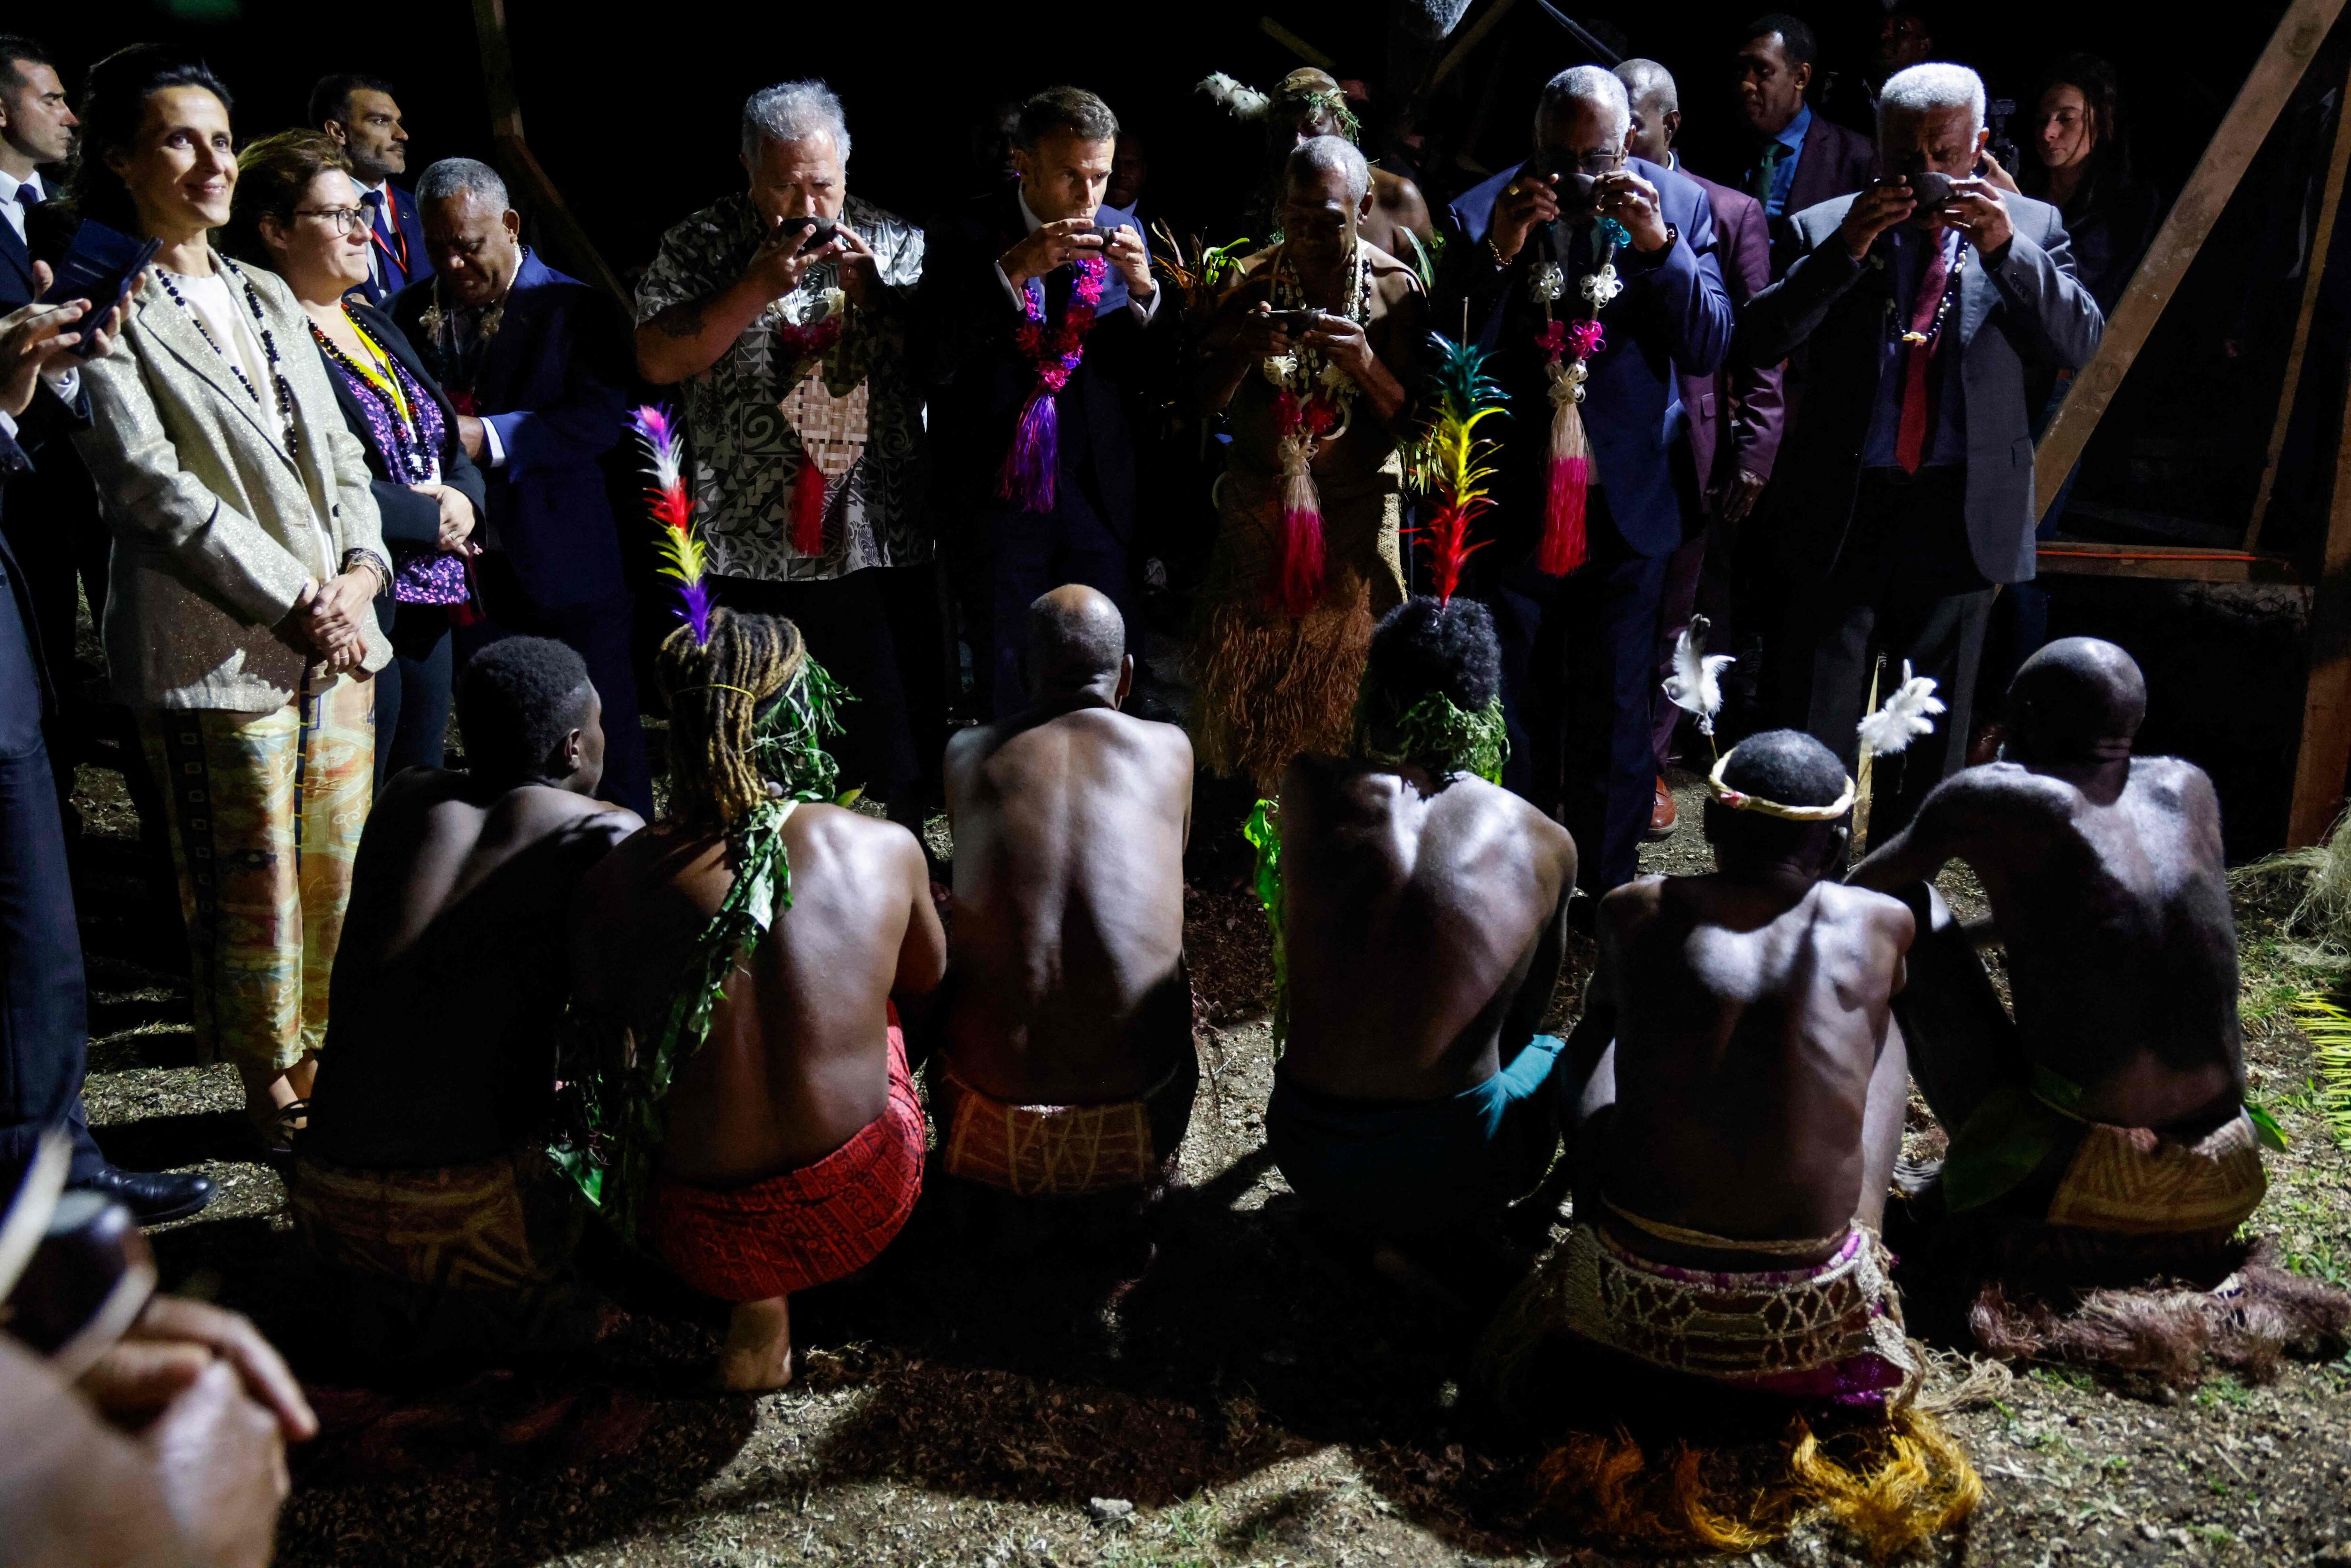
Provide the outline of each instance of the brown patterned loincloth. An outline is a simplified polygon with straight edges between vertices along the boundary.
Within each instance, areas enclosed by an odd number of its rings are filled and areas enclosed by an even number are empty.
[[[2266,1177],[2252,1122],[2240,1113],[2190,1145],[2146,1129],[2089,1124],[2045,1215],[2049,1224],[2121,1235],[2230,1234],[2256,1210],[2266,1192]]]
[[[1015,1105],[988,1096],[958,1078],[941,1058],[933,1070],[947,1080],[953,1102],[942,1129],[941,1158],[946,1174],[1022,1196],[1073,1197],[1123,1188],[1156,1186],[1165,1179],[1165,1159],[1174,1150],[1161,1151],[1152,1124],[1155,1103],[1181,1090],[1187,1103],[1194,1076],[1179,1062],[1157,1085],[1135,1099],[1088,1105]]]

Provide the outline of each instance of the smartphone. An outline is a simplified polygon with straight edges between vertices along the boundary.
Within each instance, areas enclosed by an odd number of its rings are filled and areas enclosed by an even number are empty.
[[[808,237],[802,248],[814,249],[835,238],[836,221],[808,216],[799,216],[783,219],[778,228],[782,235],[804,235]]]
[[[1907,173],[1882,176],[1872,183],[1880,188],[1907,183],[1918,210],[1923,212],[1938,210],[1950,202],[1953,192],[1953,182],[1949,176],[1930,170]]]
[[[91,308],[76,326],[82,338],[68,351],[86,360],[97,351],[93,330],[127,299],[134,282],[160,248],[158,240],[138,241],[98,223],[86,220],[78,226],[68,253],[57,264],[53,282],[38,303],[57,306],[78,299],[88,300]]]
[[[1294,336],[1314,329],[1322,312],[1311,308],[1294,309],[1270,311],[1267,319],[1270,323]]]

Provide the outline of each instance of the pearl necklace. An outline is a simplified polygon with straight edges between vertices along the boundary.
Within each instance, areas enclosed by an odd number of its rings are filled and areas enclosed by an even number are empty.
[[[238,281],[254,320],[273,383],[285,447],[289,457],[296,455],[298,447],[293,395],[281,366],[280,356],[255,287],[240,268],[225,258],[216,258],[217,265],[226,268]],[[263,397],[235,357],[229,354],[173,282],[174,274],[159,266],[153,269],[166,295],[182,309],[200,335],[258,407],[263,406]]]

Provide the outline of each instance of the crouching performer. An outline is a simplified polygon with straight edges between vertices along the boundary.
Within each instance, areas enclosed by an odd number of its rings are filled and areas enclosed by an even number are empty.
[[[2122,648],[2091,638],[2053,642],[2022,666],[2010,689],[2008,760],[1968,769],[1938,785],[1907,829],[1853,870],[1852,882],[1905,896],[1925,928],[1899,1014],[1920,1089],[1950,1138],[1947,1157],[1917,1207],[1942,1221],[1936,1261],[1969,1270],[1980,1288],[1969,1315],[1980,1342],[2000,1353],[2106,1361],[2186,1384],[2200,1375],[2205,1350],[2257,1374],[2273,1366],[2281,1345],[2340,1349],[2351,1298],[2262,1266],[2232,1237],[2265,1195],[2261,1126],[2243,1103],[2237,955],[2216,793],[2203,771],[2180,758],[2133,757],[2147,697],[2142,674]],[[1991,905],[1989,934],[2004,946],[2014,1016],[2002,1007],[1972,946],[1928,882],[1953,858],[1973,870]],[[2135,1303],[2110,1292],[2076,1312],[2091,1287],[2144,1285],[2159,1277],[2221,1287],[2214,1293],[2169,1288]]]
[[[1181,728],[1122,714],[1134,671],[1120,612],[1107,596],[1080,584],[1045,594],[1030,606],[1029,668],[1032,704],[1020,715],[958,735],[945,759],[948,807],[956,841],[952,978],[941,1000],[945,1043],[929,1073],[945,1174],[1022,1197],[1103,1197],[1089,1209],[1129,1209],[1157,1197],[1173,1176],[1199,1080],[1183,941],[1183,860],[1191,807],[1192,747]]]
[[[619,1228],[690,1286],[734,1306],[716,1382],[731,1389],[777,1388],[792,1376],[789,1297],[872,1263],[905,1222],[920,1188],[925,1137],[894,1007],[925,999],[942,979],[946,947],[919,844],[904,828],[830,805],[836,768],[821,745],[843,694],[811,659],[790,622],[711,609],[669,635],[655,668],[671,716],[672,786],[668,815],[622,846],[588,880],[574,922],[574,972],[582,1021],[598,1065],[590,1141],[603,1147],[600,1200]]]
[[[1614,1426],[1671,1424],[1674,1441],[1687,1443],[1695,1424],[1726,1409],[1763,1416],[1766,1440],[1783,1442],[1792,1406],[1835,1412],[1865,1469],[1918,1456],[1937,1478],[1907,1509],[1885,1511],[1874,1547],[1905,1546],[1956,1521],[1972,1501],[1977,1481],[1956,1449],[1907,1409],[1922,1374],[1878,1232],[1903,1130],[1907,1080],[1904,1044],[1889,1016],[1915,925],[1898,901],[1823,880],[1844,856],[1855,789],[1834,754],[1808,735],[1781,729],[1745,740],[1716,769],[1704,825],[1718,863],[1713,874],[1643,878],[1608,894],[1597,910],[1598,962],[1560,1082],[1576,1169],[1574,1221],[1568,1238],[1499,1314],[1485,1345],[1486,1370],[1506,1403],[1528,1407],[1534,1385],[1571,1366],[1598,1412],[1598,1424],[1558,1450],[1544,1472],[1555,1504],[1572,1513],[1593,1504],[1584,1484],[1613,1467],[1644,1469]],[[1662,1546],[1744,1550],[1799,1500],[1798,1473],[1784,1461],[1777,1483],[1707,1495],[1729,1464],[1652,1466],[1628,1492],[1645,1502],[1610,1527]]]
[[[1259,879],[1275,925],[1286,1041],[1268,1113],[1269,1146],[1287,1182],[1312,1210],[1356,1237],[1426,1254],[1416,1244],[1468,1239],[1543,1180],[1560,1144],[1551,1082],[1563,1042],[1538,1031],[1559,976],[1577,850],[1565,830],[1494,782],[1503,757],[1499,648],[1486,607],[1469,600],[1415,599],[1389,612],[1373,634],[1349,756],[1298,758],[1281,785],[1278,843],[1264,834]]]
[[[539,1148],[555,1101],[558,1040],[569,992],[563,932],[584,875],[643,823],[632,812],[595,799],[605,753],[599,697],[579,654],[557,641],[517,637],[494,643],[469,662],[456,698],[467,770],[411,768],[392,778],[376,801],[357,854],[350,898],[332,978],[334,1003],[322,1064],[288,1188],[294,1222],[347,1300],[337,1317],[363,1353],[397,1360],[561,1351],[592,1339],[601,1312],[569,1267],[581,1217],[574,1194]]]

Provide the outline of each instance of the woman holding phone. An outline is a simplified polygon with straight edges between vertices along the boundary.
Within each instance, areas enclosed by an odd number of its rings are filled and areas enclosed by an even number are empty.
[[[254,142],[240,154],[227,250],[283,277],[309,321],[309,334],[328,367],[347,427],[365,445],[384,538],[394,567],[392,591],[375,605],[396,657],[376,678],[377,784],[411,765],[440,768],[452,701],[452,622],[470,615],[475,599],[468,563],[486,493],[483,476],[463,449],[456,411],[391,318],[352,295],[368,278],[370,232],[342,146],[321,131],[295,129]]]
[[[349,434],[298,302],[276,275],[240,267],[212,249],[208,232],[228,222],[235,180],[227,91],[202,61],[162,45],[124,49],[91,68],[78,110],[83,140],[70,199],[78,217],[160,246],[114,347],[85,369],[95,422],[74,438],[103,498],[113,542],[104,637],[110,683],[135,715],[147,760],[164,790],[190,943],[195,1030],[201,1050],[237,1066],[254,1129],[267,1150],[286,1147],[313,1077],[354,852],[372,792],[372,674],[392,659],[372,603],[392,580],[362,444]]]

